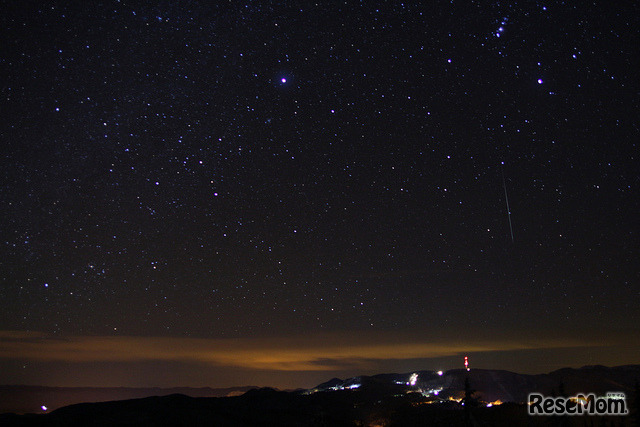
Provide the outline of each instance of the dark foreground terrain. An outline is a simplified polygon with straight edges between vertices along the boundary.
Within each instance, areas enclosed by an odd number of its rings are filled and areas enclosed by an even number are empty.
[[[504,371],[474,370],[470,372],[455,370],[440,375],[430,371],[407,374],[384,374],[371,377],[357,377],[346,380],[334,379],[309,390],[293,392],[279,391],[267,388],[251,390],[241,396],[221,397],[191,397],[181,394],[109,402],[76,404],[58,409],[46,414],[0,415],[0,425],[13,426],[274,426],[500,426],[638,426],[638,389],[636,383],[640,369],[636,365],[615,368],[595,367],[562,370],[539,376],[524,376]],[[525,392],[538,391],[547,394],[574,394],[577,388],[582,392],[620,391],[625,393],[631,414],[626,416],[531,417],[527,413],[527,406],[521,402],[487,401],[498,396],[522,396]],[[465,381],[468,377],[469,383],[465,390]],[[465,399],[465,393],[474,393]]]
[[[216,397],[239,396],[249,390],[258,388],[253,386],[222,388],[211,388],[207,387],[199,388],[182,387],[176,388],[139,388],[117,387],[53,387],[31,386],[0,386],[0,414],[11,412],[21,414],[41,412],[41,406],[45,404],[49,411],[78,403],[93,402],[102,402],[137,399],[154,396],[165,396],[173,394],[182,394],[193,397]]]
[[[112,402],[77,404],[43,415],[0,415],[0,425],[13,426],[457,426],[474,425],[497,426],[543,426],[558,425],[585,426],[633,426],[631,417],[558,418],[527,416],[525,405],[509,403],[492,407],[476,407],[467,412],[457,404],[421,405],[405,396],[376,401],[365,399],[361,392],[344,391],[334,392],[322,392],[306,396],[266,389],[248,391],[244,396],[227,398],[193,398],[182,395],[176,395]]]

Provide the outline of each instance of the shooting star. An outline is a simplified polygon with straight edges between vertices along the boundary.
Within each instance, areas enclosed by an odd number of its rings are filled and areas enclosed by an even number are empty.
[[[506,183],[504,173],[504,162],[502,162],[502,166],[501,171],[502,173],[503,185],[505,196],[506,206],[509,224],[510,231],[512,242],[513,244],[514,242],[514,237],[511,218],[511,214],[509,206],[508,196],[506,187]]]

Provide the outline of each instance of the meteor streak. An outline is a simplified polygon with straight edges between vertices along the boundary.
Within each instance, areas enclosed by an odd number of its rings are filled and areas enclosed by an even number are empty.
[[[506,207],[508,216],[509,225],[512,242],[513,244],[514,242],[514,236],[512,226],[511,218],[511,214],[509,206],[508,196],[506,187],[506,183],[504,173],[504,162],[502,162],[503,167],[501,168],[503,182],[503,186],[505,194]]]

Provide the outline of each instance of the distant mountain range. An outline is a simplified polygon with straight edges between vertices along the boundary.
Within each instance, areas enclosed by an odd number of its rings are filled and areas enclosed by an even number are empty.
[[[486,402],[500,401],[521,403],[526,401],[529,393],[536,392],[548,395],[568,394],[573,395],[583,392],[593,392],[600,395],[610,391],[621,391],[629,394],[633,392],[636,382],[640,381],[640,365],[629,365],[614,367],[595,365],[577,369],[567,368],[560,369],[547,374],[529,375],[500,370],[473,369],[469,371],[458,369],[442,372],[442,376],[433,371],[419,371],[401,374],[383,374],[345,379],[334,378],[315,387],[312,391],[347,389],[358,388],[360,384],[385,386],[410,384],[412,375],[416,374],[415,386],[409,388],[419,389],[426,393],[430,390],[443,398],[460,395],[464,388],[465,378],[469,378],[472,387],[476,392],[476,397]]]
[[[586,366],[579,369],[566,368],[540,375],[524,375],[502,370],[458,369],[444,372],[422,371],[400,374],[384,374],[343,379],[334,378],[311,389],[288,392],[250,387],[238,387],[222,389],[201,388],[147,389],[115,388],[58,388],[15,386],[0,387],[1,411],[8,407],[21,408],[31,401],[29,409],[9,409],[14,412],[41,412],[39,415],[0,415],[0,425],[40,426],[77,425],[293,425],[465,425],[471,416],[477,425],[547,425],[543,417],[527,417],[525,403],[529,392],[539,392],[546,395],[574,395],[580,392],[601,395],[612,391],[625,393],[634,414],[638,400],[638,382],[640,378],[640,364],[616,367]],[[467,377],[471,388],[475,390],[472,413],[460,404]],[[130,399],[110,402],[77,404],[54,410],[56,404],[72,401],[96,401]],[[46,401],[51,405],[46,411],[32,409]],[[598,420],[604,423],[608,425],[611,420]],[[145,394],[153,397],[138,398]]]

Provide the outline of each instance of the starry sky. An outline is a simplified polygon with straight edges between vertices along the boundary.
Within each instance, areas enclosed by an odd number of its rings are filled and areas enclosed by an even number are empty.
[[[454,1],[421,2],[207,2],[203,1],[3,2],[0,16],[1,136],[0,175],[0,343],[0,383],[67,385],[238,385],[309,386],[338,374],[460,367],[461,354],[472,354],[482,367],[540,373],[568,365],[640,363],[640,241],[639,236],[640,8],[634,2]]]

